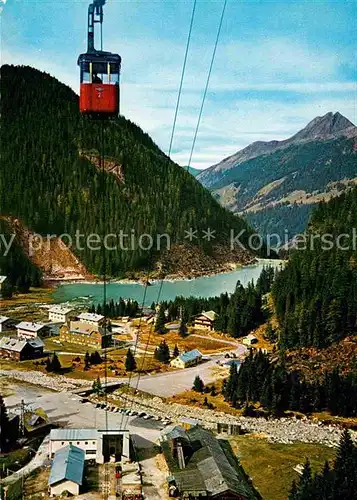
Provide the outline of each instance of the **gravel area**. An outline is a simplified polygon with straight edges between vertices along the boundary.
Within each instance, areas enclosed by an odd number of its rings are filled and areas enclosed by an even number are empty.
[[[238,424],[243,431],[254,433],[264,434],[269,441],[288,444],[297,441],[309,443],[320,443],[329,446],[337,446],[343,429],[337,425],[325,425],[320,422],[307,419],[285,418],[276,419],[272,418],[237,417],[224,413],[197,407],[192,407],[175,403],[167,404],[159,397],[130,396],[129,408],[136,411],[145,411],[151,415],[174,422],[179,422],[181,418],[188,417],[199,420],[202,425],[209,428],[216,429],[217,423]],[[0,370],[0,375],[9,377],[29,383],[42,386],[60,392],[65,392],[90,386],[90,381],[78,379],[72,379],[62,376],[50,376],[41,372],[31,371]],[[122,400],[124,406],[128,406],[123,395],[118,392],[111,396]],[[357,442],[357,431],[351,431],[352,438]],[[108,378],[108,382],[118,382],[118,378]]]
[[[264,434],[270,442],[284,443],[287,444],[295,442],[318,443],[324,444],[331,447],[338,444],[342,431],[342,427],[335,425],[325,425],[321,422],[304,419],[300,420],[295,418],[271,418],[267,419],[259,417],[237,417],[221,412],[196,407],[192,407],[175,403],[167,404],[159,397],[149,398],[130,395],[130,408],[136,411],[147,411],[149,414],[175,422],[179,422],[183,418],[187,417],[196,419],[200,422],[202,426],[213,429],[217,429],[217,423],[238,424],[242,430],[251,433]],[[353,439],[357,442],[357,432],[353,431],[351,433]],[[123,400],[123,404],[125,404],[125,398],[118,393],[118,398]]]
[[[0,376],[4,376],[32,384],[37,385],[60,392],[65,391],[69,391],[79,389],[83,387],[89,387],[93,384],[91,380],[75,379],[66,377],[62,375],[57,375],[51,376],[39,371],[30,371],[8,370],[0,370]],[[117,382],[119,379],[112,377],[107,377],[108,382]],[[101,382],[105,382],[103,378]]]

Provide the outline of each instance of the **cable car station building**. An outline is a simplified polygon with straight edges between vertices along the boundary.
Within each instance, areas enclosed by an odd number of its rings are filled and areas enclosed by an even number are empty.
[[[70,445],[76,446],[85,452],[85,460],[95,460],[97,464],[102,464],[106,462],[115,462],[119,461],[126,462],[130,461],[130,440],[129,431],[125,430],[101,430],[92,428],[88,429],[52,429],[50,433],[49,444],[49,457],[53,458],[56,452],[61,449]]]

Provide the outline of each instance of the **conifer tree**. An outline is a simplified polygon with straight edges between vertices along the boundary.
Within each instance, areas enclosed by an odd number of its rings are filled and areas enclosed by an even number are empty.
[[[9,419],[6,407],[2,396],[0,394],[0,452],[2,453],[8,451],[9,447],[10,425]]]
[[[45,368],[47,372],[49,372],[53,371],[52,364],[52,362],[50,358],[51,357],[47,357],[45,365],[47,367]]]
[[[58,372],[60,371],[62,367],[59,359],[56,353],[54,353],[51,362],[51,368],[53,372]]]
[[[334,492],[335,498],[343,499],[346,498],[352,498],[357,492],[357,450],[352,441],[350,434],[346,428],[341,437],[337,451],[334,467],[334,474],[335,478],[334,487]]]
[[[155,325],[155,331],[158,333],[162,334],[166,333],[165,322],[166,324],[165,309],[165,304],[161,303],[160,306],[157,317]]]
[[[193,387],[193,389],[197,392],[198,392],[202,393],[204,390],[204,384],[201,378],[197,375],[194,380]]]
[[[181,337],[185,337],[187,334],[187,328],[186,324],[183,319],[181,319],[179,329],[179,333]]]
[[[84,369],[87,370],[90,368],[90,356],[88,351],[86,351],[84,358]]]
[[[179,356],[180,354],[179,348],[178,348],[177,344],[175,344],[172,355],[173,355],[173,358],[175,358]]]
[[[125,364],[126,371],[131,372],[135,370],[137,366],[135,358],[131,351],[130,347],[127,352]]]

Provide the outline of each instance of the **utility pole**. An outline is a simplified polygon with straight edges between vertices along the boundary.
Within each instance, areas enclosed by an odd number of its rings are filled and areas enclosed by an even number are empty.
[[[19,426],[20,436],[23,437],[24,435],[24,430],[25,424],[24,420],[25,406],[23,398],[21,401],[20,408],[20,428]]]

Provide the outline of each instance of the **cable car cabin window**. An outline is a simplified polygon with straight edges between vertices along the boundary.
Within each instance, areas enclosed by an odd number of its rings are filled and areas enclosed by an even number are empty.
[[[86,62],[81,64],[81,83],[97,83],[117,85],[119,84],[119,75],[120,69],[118,64],[110,63],[111,64],[103,63],[93,63],[91,64]]]
[[[81,74],[81,83],[91,83],[91,77],[89,72],[86,72],[82,71]]]

